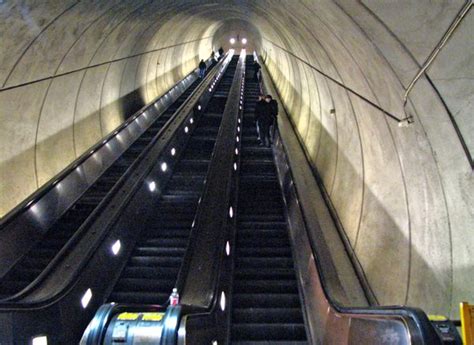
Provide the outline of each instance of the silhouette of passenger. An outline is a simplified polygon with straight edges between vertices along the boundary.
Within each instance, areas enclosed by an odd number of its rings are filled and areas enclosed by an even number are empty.
[[[266,95],[265,100],[267,103],[269,107],[269,111],[271,119],[270,130],[270,142],[273,143],[274,139],[275,131],[277,127],[278,108],[278,104],[276,100],[273,99],[271,95]]]
[[[203,59],[202,59],[199,64],[199,76],[201,79],[204,78],[207,66],[206,65],[206,64]]]

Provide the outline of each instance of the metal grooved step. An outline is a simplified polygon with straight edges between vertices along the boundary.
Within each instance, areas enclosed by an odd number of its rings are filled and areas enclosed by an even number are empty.
[[[257,134],[253,119],[253,115],[259,91],[257,83],[252,80],[253,73],[249,72],[246,80],[243,130],[241,172],[239,190],[238,225],[233,289],[231,343],[235,345],[265,344],[284,345],[298,345],[307,344],[305,327],[301,307],[290,244],[283,209],[284,205],[278,182],[271,149],[258,145]],[[246,56],[246,70],[253,62],[253,56]]]
[[[188,239],[201,194],[205,183],[205,179],[222,117],[225,104],[221,99],[221,94],[228,94],[233,78],[238,58],[234,57],[197,125],[184,152],[176,166],[172,177],[168,183],[160,200],[153,206],[154,210],[152,215],[146,222],[146,229],[141,235],[109,298],[109,302],[151,304],[165,304],[175,284],[188,243]]]

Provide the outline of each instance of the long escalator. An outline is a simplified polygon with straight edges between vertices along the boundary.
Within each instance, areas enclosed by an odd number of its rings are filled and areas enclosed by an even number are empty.
[[[242,146],[241,171],[239,189],[236,248],[233,290],[231,344],[306,344],[306,334],[286,222],[284,216],[284,205],[273,159],[272,149],[259,145],[253,115],[259,91],[258,85],[249,75],[246,80]],[[252,57],[247,57],[247,71],[252,62]]]
[[[16,263],[2,279],[0,283],[0,300],[5,299],[19,292],[26,287],[38,277],[58,253],[77,231],[87,218],[111,190],[118,181],[135,161],[140,154],[177,110],[186,100],[200,83],[201,79],[196,79],[172,105],[168,107],[142,135],[119,157],[75,203],[44,235],[42,239],[20,260]]]
[[[109,302],[126,303],[157,304],[164,304],[175,284],[188,243],[188,239],[207,173],[228,93],[230,89],[238,60],[237,56],[232,59],[223,78],[217,87],[213,96],[199,121],[181,158],[175,167],[174,172],[171,178],[156,205],[151,206],[155,209],[147,221],[146,229],[141,235],[118,280],[109,298]]]

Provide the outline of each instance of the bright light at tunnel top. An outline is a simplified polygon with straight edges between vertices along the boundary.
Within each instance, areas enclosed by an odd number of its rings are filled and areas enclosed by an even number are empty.
[[[231,43],[229,44],[233,44],[231,45],[235,44],[236,41],[235,38],[230,38],[229,42]]]
[[[245,44],[247,43],[247,39],[245,38],[242,39],[242,44],[246,45]]]

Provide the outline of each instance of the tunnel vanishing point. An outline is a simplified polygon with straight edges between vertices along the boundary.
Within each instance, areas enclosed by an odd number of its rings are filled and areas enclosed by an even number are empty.
[[[220,47],[255,51],[266,68],[294,128],[337,227],[348,244],[347,248],[371,292],[373,303],[381,305],[405,305],[419,307],[429,313],[459,318],[459,301],[474,301],[474,198],[473,160],[474,150],[474,18],[471,1],[383,0],[307,0],[289,1],[257,0],[187,1],[176,0],[30,1],[3,0],[0,5],[0,216],[4,217],[125,121],[130,115],[166,92]],[[228,41],[231,37],[238,39],[233,45]]]

